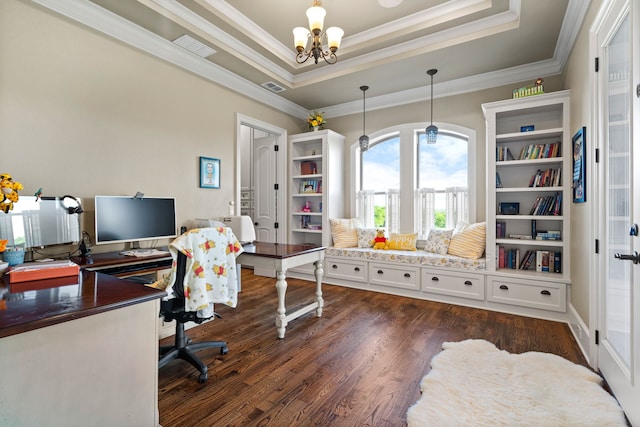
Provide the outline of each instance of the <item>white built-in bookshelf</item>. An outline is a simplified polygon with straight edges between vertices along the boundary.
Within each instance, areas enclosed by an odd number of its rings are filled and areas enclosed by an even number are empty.
[[[570,215],[572,200],[572,157],[569,107],[570,103],[570,91],[560,91],[547,94],[483,104],[487,133],[487,269],[489,286],[495,282],[498,292],[501,286],[508,288],[511,284],[526,283],[530,280],[570,284]]]
[[[343,214],[343,154],[345,137],[331,130],[320,130],[289,136],[290,176],[289,189],[290,193],[289,208],[290,212],[289,237],[288,243],[309,243],[331,247],[331,238],[329,218],[341,218]]]

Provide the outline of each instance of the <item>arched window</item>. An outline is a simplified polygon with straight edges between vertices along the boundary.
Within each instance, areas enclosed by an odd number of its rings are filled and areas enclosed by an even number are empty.
[[[450,124],[437,123],[439,130],[437,144],[426,144],[425,125],[419,123],[396,126],[371,134],[369,150],[362,152],[354,145],[354,167],[356,174],[354,193],[356,198],[356,214],[366,227],[383,227],[389,232],[417,232],[420,239],[426,239],[431,228],[453,228],[460,222],[475,222],[475,197],[471,183],[475,183],[475,131]]]

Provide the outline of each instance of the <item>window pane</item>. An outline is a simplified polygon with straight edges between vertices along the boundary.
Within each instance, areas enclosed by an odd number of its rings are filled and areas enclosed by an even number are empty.
[[[361,190],[371,190],[375,192],[374,205],[374,223],[375,227],[389,228],[387,216],[390,212],[387,205],[387,195],[390,189],[400,189],[400,139],[398,136],[378,141],[374,141],[370,146],[368,150],[362,153],[362,173]],[[394,212],[396,216],[400,212]]]
[[[400,141],[399,137],[395,137],[373,143],[368,150],[362,153],[362,173],[361,190],[373,190],[377,192],[384,192],[390,188],[400,188]]]
[[[444,228],[458,222],[453,218],[446,218],[457,214],[458,218],[463,217],[468,218],[468,212],[460,213],[451,212],[452,206],[461,206],[467,209],[464,203],[451,204],[447,211],[447,189],[449,189],[449,197],[463,197],[459,192],[466,193],[468,184],[468,141],[466,137],[439,131],[436,144],[426,144],[426,133],[420,132],[418,136],[418,171],[417,188],[429,188],[435,190],[435,227]]]

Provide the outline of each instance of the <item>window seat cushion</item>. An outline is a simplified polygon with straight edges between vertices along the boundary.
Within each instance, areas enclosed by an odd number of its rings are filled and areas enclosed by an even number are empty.
[[[330,247],[326,249],[325,256],[331,256],[366,260],[401,263],[427,267],[448,268],[460,270],[477,271],[482,271],[486,269],[486,258],[474,259],[468,259],[448,254],[438,254],[424,251],[424,250],[411,251],[393,250],[375,250],[371,248],[340,248]]]

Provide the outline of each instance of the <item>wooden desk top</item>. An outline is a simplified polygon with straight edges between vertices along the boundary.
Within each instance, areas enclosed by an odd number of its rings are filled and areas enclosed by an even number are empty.
[[[242,255],[246,254],[269,258],[275,258],[280,259],[287,258],[313,252],[324,250],[324,247],[310,244],[291,244],[279,243],[255,242],[251,245],[243,246],[244,251]]]
[[[18,334],[56,324],[164,297],[165,292],[140,284],[93,271],[81,270],[78,276],[63,277],[59,278],[9,284],[7,278],[0,280],[0,338]]]

